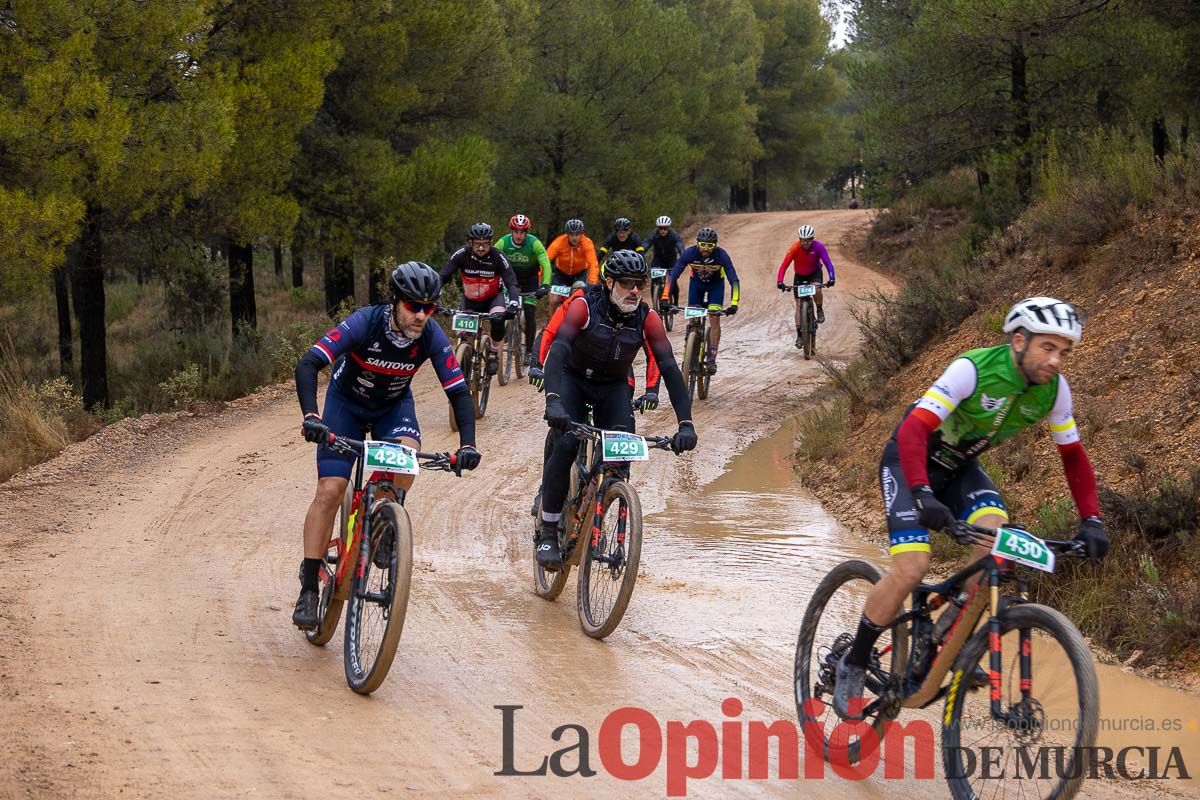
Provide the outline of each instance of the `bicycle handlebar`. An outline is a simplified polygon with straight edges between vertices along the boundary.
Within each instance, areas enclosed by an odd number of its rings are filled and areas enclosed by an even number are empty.
[[[660,313],[675,314],[683,311],[688,307],[668,304],[660,307]],[[720,316],[729,315],[728,309],[705,309],[709,315]]]
[[[603,429],[582,423],[571,422],[569,426],[568,431],[574,434],[576,437],[582,439],[597,438],[606,431]],[[657,449],[669,449],[672,438],[659,436],[642,436],[648,443],[650,447]]]
[[[436,470],[453,471],[458,462],[456,454],[448,452],[422,452],[418,451],[415,456],[421,463],[422,468]],[[365,442],[338,435],[330,432],[328,440],[325,445],[336,452],[346,455],[361,456],[365,446]]]
[[[806,285],[804,284],[786,284],[781,288],[777,287],[778,290],[784,292],[794,292],[795,287],[798,285]],[[819,288],[829,288],[830,284],[829,282],[815,282],[807,285],[813,285]]]
[[[983,544],[989,539],[994,539],[1000,530],[976,525],[959,521],[954,530],[947,532],[961,544]],[[1075,539],[1065,540],[1043,539],[1044,544],[1051,550],[1058,554],[1077,557],[1087,557],[1086,546],[1084,542]]]

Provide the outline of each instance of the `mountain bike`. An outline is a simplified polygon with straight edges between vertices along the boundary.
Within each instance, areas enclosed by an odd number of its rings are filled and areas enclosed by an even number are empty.
[[[862,561],[846,561],[829,572],[816,589],[805,613],[795,650],[794,683],[797,712],[812,746],[820,748],[826,759],[855,763],[877,747],[887,724],[905,708],[924,708],[945,697],[941,726],[943,766],[954,799],[981,797],[985,781],[1015,781],[1001,785],[986,783],[987,795],[1070,799],[1078,791],[1098,726],[1098,684],[1090,654],[1078,629],[1059,611],[1028,601],[1028,581],[1013,566],[1018,564],[1053,573],[1057,556],[1086,557],[1082,542],[1043,540],[1015,524],[992,530],[960,522],[952,534],[960,543],[991,545],[991,552],[938,584],[921,583],[911,594],[911,606],[888,625],[872,653],[867,670],[866,692],[859,731],[870,725],[877,737],[831,736],[823,724],[831,709],[838,660],[849,650],[866,591],[882,577],[877,567]],[[991,732],[1010,737],[999,750],[1009,762],[974,776],[975,751]],[[1040,748],[1056,748],[1063,768],[1051,767],[1052,777],[1021,775],[1022,765],[1038,761]],[[987,681],[983,684],[979,663],[987,655]],[[1013,584],[1017,590],[1001,592],[1001,586]],[[990,685],[989,694],[973,691]],[[944,609],[935,621],[930,612]]]
[[[629,462],[649,460],[649,449],[669,449],[671,437],[645,437],[625,432],[607,431],[585,424],[571,423],[568,431],[582,442],[571,470],[570,484],[558,532],[562,564],[558,571],[548,571],[534,561],[534,589],[545,600],[555,600],[564,588],[572,566],[578,565],[577,606],[581,628],[590,638],[603,639],[617,628],[630,601],[639,568],[642,537],[642,515],[638,494],[628,482]],[[541,490],[533,505],[535,539],[537,534],[541,508]],[[548,435],[546,442],[547,457],[556,437]]]
[[[381,685],[391,666],[404,624],[411,585],[412,557],[412,527],[404,506],[405,492],[394,484],[395,475],[416,475],[420,468],[455,472],[455,456],[450,453],[423,453],[392,442],[355,440],[330,433],[327,447],[339,453],[357,456],[353,481],[348,485],[341,509],[339,525],[330,540],[318,575],[321,585],[318,609],[319,625],[305,634],[310,643],[323,647],[335,634],[344,604],[348,604],[344,637],[344,666],[348,686],[357,693],[368,695]]]
[[[505,319],[504,312],[479,313],[462,310],[441,309],[445,312],[452,314],[451,330],[457,337],[455,355],[470,389],[476,420],[485,417],[490,392],[491,376],[487,374],[486,367],[487,346],[481,343],[481,327],[484,320],[491,321]],[[449,412],[451,430],[457,432],[458,427],[452,406]],[[502,359],[503,353],[497,352],[497,360]]]
[[[800,321],[799,325],[801,342],[798,346],[803,352],[804,357],[807,361],[816,351],[815,343],[818,326],[814,299],[817,289],[827,287],[827,283],[818,282],[812,283],[796,283],[791,286],[785,286],[781,291],[790,292],[800,301]]]
[[[681,311],[687,321],[682,369],[682,373],[690,395],[694,399],[698,393],[699,399],[708,399],[712,372],[707,368],[707,317],[728,315],[725,309],[711,309],[693,306],[682,307],[669,305],[663,308],[668,318]]]
[[[662,268],[650,268],[651,283],[651,309],[661,313],[662,303],[661,295],[669,270]]]
[[[520,294],[521,304],[518,310],[518,316],[512,320],[507,329],[502,351],[499,355],[502,363],[497,377],[501,386],[507,385],[514,371],[518,379],[523,378],[525,374],[526,365],[524,361],[524,333],[522,317],[527,299],[539,297],[538,292],[529,292]]]

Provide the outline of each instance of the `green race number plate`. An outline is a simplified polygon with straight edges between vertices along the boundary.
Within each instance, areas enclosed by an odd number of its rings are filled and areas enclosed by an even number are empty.
[[[607,462],[619,462],[644,461],[649,459],[647,444],[643,437],[628,433],[606,431],[602,432],[602,450],[603,460]]]
[[[687,306],[684,310],[684,315],[685,319],[697,318],[706,316],[708,312],[707,308]]]
[[[474,314],[462,313],[456,313],[452,319],[452,330],[456,332],[471,333],[476,333],[479,329],[479,316]]]
[[[370,473],[374,471],[383,471],[406,475],[418,475],[419,467],[415,450],[405,446],[389,442],[367,440],[365,444],[365,457],[363,473],[363,481],[369,480]]]
[[[551,294],[565,297],[570,295],[570,286],[555,284],[551,286]]]
[[[665,278],[668,272],[668,269],[659,268],[655,268],[651,269],[651,279]]]
[[[796,297],[803,297],[814,296],[816,292],[816,287],[811,284],[796,284],[794,287]]]
[[[1055,568],[1055,555],[1041,539],[1023,530],[1001,527],[998,531],[992,551],[993,555],[1025,565],[1046,572],[1053,572]]]

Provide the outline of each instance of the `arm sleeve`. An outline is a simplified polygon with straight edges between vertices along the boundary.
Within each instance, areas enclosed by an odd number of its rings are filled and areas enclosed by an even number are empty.
[[[582,243],[583,249],[587,264],[588,279],[588,283],[594,284],[599,282],[599,267],[595,248],[592,242],[584,236]]]
[[[325,361],[310,350],[299,359],[295,369],[295,376],[296,390],[302,413],[306,415],[318,413],[317,396],[317,383],[319,370],[326,365]]]
[[[788,265],[794,261],[796,244],[792,244],[788,249],[779,267],[777,274],[777,283],[784,281],[785,276]]]
[[[645,384],[645,391],[658,393],[661,372],[652,350],[647,342],[644,346],[647,362]]]
[[[545,364],[550,349],[556,336],[558,330],[566,313],[567,308],[572,304],[570,299],[558,308],[551,317],[542,333],[541,341],[539,349],[538,360],[539,364]]]
[[[726,251],[722,251],[721,259],[725,273],[725,276],[729,282],[731,289],[731,305],[738,306],[740,299],[740,282],[731,259]]]
[[[439,272],[439,276],[444,286],[450,278],[458,268],[458,255],[464,251],[461,248],[453,254]]]
[[[586,302],[572,302],[568,306],[554,340],[549,349],[544,369],[545,375],[545,389],[547,396],[560,394],[560,386],[563,369],[570,347],[578,333],[588,324],[589,310]]]
[[[691,422],[692,409],[690,392],[688,392],[661,319],[656,312],[650,311],[644,324],[644,335],[646,344],[655,357],[668,391],[678,422]]]
[[[835,280],[835,276],[834,267],[826,248],[821,242],[814,242],[814,246],[818,246],[820,248],[818,252],[820,259],[824,264],[828,273],[828,278],[830,281]]]
[[[906,417],[897,434],[898,445],[901,468],[910,487],[929,484],[927,465],[929,436],[953,411],[959,404],[973,393],[977,382],[976,367],[969,359],[960,358],[952,362],[937,380],[926,391],[918,401],[913,411]]]
[[[1059,374],[1058,394],[1047,420],[1062,461],[1065,476],[1074,501],[1081,518],[1100,515],[1096,478],[1085,449],[1081,441],[1073,416],[1071,392],[1065,378]]]
[[[551,264],[546,249],[539,240],[535,240],[533,249],[538,262],[541,268],[541,284],[549,286],[551,280]]]

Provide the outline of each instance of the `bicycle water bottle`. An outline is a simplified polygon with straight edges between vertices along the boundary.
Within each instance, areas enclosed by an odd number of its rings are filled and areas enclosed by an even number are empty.
[[[958,617],[968,598],[967,590],[962,590],[950,600],[942,614],[935,623],[932,636],[934,643],[941,644],[953,623]]]

